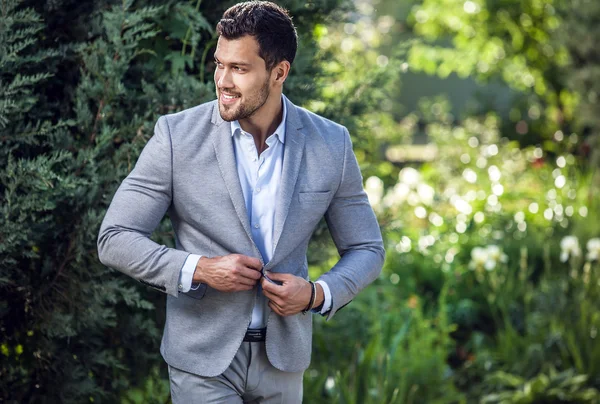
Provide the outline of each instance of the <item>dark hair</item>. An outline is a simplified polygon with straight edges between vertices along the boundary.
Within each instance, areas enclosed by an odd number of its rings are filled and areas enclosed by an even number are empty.
[[[290,16],[285,9],[269,1],[250,1],[237,4],[225,11],[222,18],[217,25],[217,33],[226,39],[237,39],[247,35],[253,36],[257,40],[259,47],[259,55],[265,62],[267,69],[270,70],[281,61],[286,60],[291,64],[294,60],[297,49],[297,33]]]

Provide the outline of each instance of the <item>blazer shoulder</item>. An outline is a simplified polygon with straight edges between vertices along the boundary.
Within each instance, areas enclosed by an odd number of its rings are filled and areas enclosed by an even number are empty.
[[[328,143],[334,143],[345,142],[345,137],[349,136],[346,127],[327,118],[321,116],[304,108],[296,106],[299,119],[302,123],[303,127],[308,129],[322,138]]]
[[[167,126],[171,136],[177,135],[179,132],[187,133],[194,128],[202,127],[211,122],[213,115],[213,111],[216,105],[216,99],[178,112],[164,115],[158,118],[158,122],[163,121]]]
[[[342,125],[335,122],[327,118],[321,116],[302,107],[295,106],[299,117],[304,126],[314,126],[320,128],[321,131],[326,132],[343,132],[346,128]]]

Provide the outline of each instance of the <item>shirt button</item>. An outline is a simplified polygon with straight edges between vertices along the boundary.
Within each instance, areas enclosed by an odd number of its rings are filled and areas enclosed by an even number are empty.
[[[180,290],[184,289],[183,288],[182,284],[179,284],[178,289]]]
[[[255,224],[254,227],[254,228],[258,229],[259,228],[259,224]]]
[[[261,191],[261,188],[259,187],[258,186],[255,190],[257,193]]]

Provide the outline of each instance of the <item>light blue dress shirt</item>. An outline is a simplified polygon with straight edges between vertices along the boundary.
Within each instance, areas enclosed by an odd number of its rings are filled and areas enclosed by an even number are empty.
[[[275,201],[277,201],[283,163],[286,128],[287,107],[283,101],[283,114],[281,122],[273,134],[266,139],[267,148],[259,155],[252,135],[243,130],[237,120],[230,123],[238,174],[244,198],[253,240],[261,254],[265,265],[273,257],[273,241],[275,210]],[[269,312],[268,300],[263,294],[259,283],[257,290],[257,297],[249,328],[265,328]],[[197,264],[201,256],[190,253],[180,273],[179,291],[186,292],[191,289],[195,289],[200,285],[192,285],[193,275]],[[319,280],[324,292],[325,298],[320,314],[325,314],[331,308],[331,295],[328,285],[323,281]]]

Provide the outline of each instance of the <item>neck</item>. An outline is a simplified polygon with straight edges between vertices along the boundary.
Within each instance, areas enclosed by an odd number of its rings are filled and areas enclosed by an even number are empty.
[[[250,117],[240,120],[239,123],[242,129],[253,136],[259,152],[266,148],[266,139],[275,132],[282,119],[283,111],[282,103],[283,101],[280,91],[276,94],[271,94],[263,106]]]

